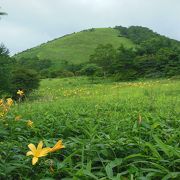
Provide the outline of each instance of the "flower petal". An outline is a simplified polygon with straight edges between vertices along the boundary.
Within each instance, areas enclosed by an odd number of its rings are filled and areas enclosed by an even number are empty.
[[[38,157],[42,157],[47,155],[51,150],[51,148],[47,147],[45,148],[43,148],[40,153]]]
[[[37,163],[38,159],[37,157],[33,157],[32,160],[32,165],[35,165]]]
[[[33,155],[33,152],[32,151],[28,151],[26,154],[26,156],[28,156]]]
[[[43,142],[41,141],[40,141],[37,147],[37,151],[41,150],[43,146]]]
[[[62,144],[62,140],[59,140],[55,145],[52,149],[51,147],[51,152],[53,152],[59,150],[63,148],[64,148],[66,147]]]
[[[36,149],[35,145],[33,144],[29,144],[28,146],[30,150],[31,150],[33,154],[35,154],[37,150]]]

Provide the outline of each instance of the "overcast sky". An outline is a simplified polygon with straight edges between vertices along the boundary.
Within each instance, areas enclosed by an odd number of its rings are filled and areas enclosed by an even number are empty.
[[[19,52],[26,49],[69,33],[76,32],[85,29],[95,27],[113,27],[117,25],[127,26],[136,25],[146,26],[161,34],[180,40],[180,0],[0,0],[0,11],[4,11],[8,13],[8,16],[3,16],[0,21],[0,42],[3,42],[10,50],[12,54]]]

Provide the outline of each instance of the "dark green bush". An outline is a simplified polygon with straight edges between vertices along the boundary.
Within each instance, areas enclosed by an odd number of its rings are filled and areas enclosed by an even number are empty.
[[[63,71],[62,73],[62,77],[73,77],[74,75],[74,73],[70,71]]]
[[[15,60],[9,57],[9,52],[7,48],[2,44],[0,46],[0,93],[2,94],[4,93],[8,93],[10,90],[10,85],[11,73],[13,66],[13,61]]]
[[[66,70],[60,70],[62,69],[58,70],[54,70],[50,72],[50,76],[48,77],[52,78],[65,77],[73,77],[74,75],[74,73],[70,71]]]
[[[50,73],[51,73],[49,69],[44,69],[40,71],[40,75],[41,79],[49,78],[50,77]]]
[[[17,70],[13,71],[12,75],[11,84],[11,93],[15,95],[17,91],[18,90],[20,89],[24,91],[26,93],[24,94],[29,94],[32,90],[37,89],[39,86],[40,79],[36,71],[29,69],[15,69]]]

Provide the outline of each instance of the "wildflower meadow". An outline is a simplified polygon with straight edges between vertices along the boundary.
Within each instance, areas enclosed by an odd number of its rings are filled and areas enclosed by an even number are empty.
[[[180,81],[174,79],[115,83],[95,80],[94,84],[86,77],[79,77],[77,78],[50,79],[42,80],[39,90],[34,91],[30,96],[21,101],[20,100],[14,101],[8,98],[0,100],[0,179],[41,179],[45,180],[62,179],[66,180],[71,179],[124,180],[129,179],[133,180],[138,179],[144,180],[157,179],[180,179],[180,150],[179,146],[180,129],[179,125],[180,119]],[[26,94],[19,90],[18,93],[19,99]]]

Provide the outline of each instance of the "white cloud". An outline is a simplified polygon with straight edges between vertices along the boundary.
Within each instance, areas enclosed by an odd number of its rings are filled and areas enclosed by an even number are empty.
[[[0,22],[0,41],[3,41],[9,47],[11,52],[14,53],[47,41],[48,40],[61,36],[68,33],[81,30],[92,27],[106,27],[118,25],[128,26],[133,25],[140,25],[149,27],[158,32],[176,39],[180,39],[180,20],[179,16],[180,8],[180,0],[105,0],[0,0],[0,6],[2,6],[4,11],[8,11],[8,16],[3,18]]]

